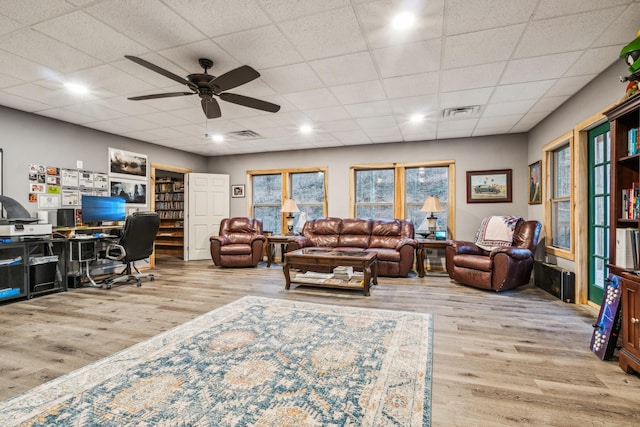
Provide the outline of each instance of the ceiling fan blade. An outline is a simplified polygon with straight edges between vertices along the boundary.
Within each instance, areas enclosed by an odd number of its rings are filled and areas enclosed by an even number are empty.
[[[203,97],[201,103],[205,115],[208,119],[212,119],[221,117],[221,111],[218,102],[214,98],[210,97]]]
[[[210,84],[210,86],[214,91],[217,94],[247,83],[259,77],[261,75],[254,69],[248,65],[244,65],[221,75],[214,79]]]
[[[192,83],[181,77],[169,71],[164,69],[141,58],[129,55],[125,55],[125,59],[126,58],[153,71],[154,71],[179,83],[192,87]]]
[[[196,93],[194,92],[175,92],[173,93],[169,93],[155,94],[139,96],[131,97],[127,98],[130,100],[135,100],[135,101],[161,98],[174,97],[190,95],[194,95]]]
[[[231,93],[223,93],[218,96],[225,101],[230,102],[244,106],[265,111],[274,113],[280,110],[280,106],[272,103],[254,98],[249,97],[242,95]]]

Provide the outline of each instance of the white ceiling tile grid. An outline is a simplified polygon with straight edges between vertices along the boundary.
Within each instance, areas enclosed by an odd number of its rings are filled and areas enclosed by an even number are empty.
[[[0,105],[122,136],[208,156],[394,142],[457,138],[505,133],[526,132],[617,60],[621,48],[635,38],[640,20],[640,2],[632,0],[321,0],[0,0]],[[198,58],[210,58],[214,64],[206,73],[217,77],[245,64],[260,72],[260,78],[225,91],[281,105],[276,114],[218,99],[223,117],[206,120],[198,96],[180,96],[134,101],[128,97],[175,92],[192,92],[187,86],[128,59],[124,55],[134,55],[182,78],[203,72]],[[393,18],[400,12],[414,12],[413,26],[402,31],[393,27]],[[448,119],[443,112],[446,108],[477,107],[474,117]],[[259,133],[259,139],[244,142],[232,137],[232,132],[248,130]],[[82,83],[89,91],[80,97],[64,90],[65,83]],[[225,134],[224,143],[214,143],[206,135]],[[299,133],[299,126],[310,125],[314,133],[306,136]],[[419,123],[408,120],[417,113],[424,118]]]

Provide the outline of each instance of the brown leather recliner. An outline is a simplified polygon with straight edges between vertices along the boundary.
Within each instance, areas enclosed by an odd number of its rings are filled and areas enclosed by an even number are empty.
[[[480,288],[498,291],[506,290],[529,283],[536,249],[542,224],[537,221],[519,221],[514,230],[512,247],[501,247],[488,251],[478,247],[474,242],[452,240],[447,242],[446,253],[446,268],[450,278],[464,284]]]
[[[223,219],[220,225],[219,235],[210,237],[210,250],[212,259],[215,265],[225,267],[255,267],[261,259],[262,255],[263,246],[266,239],[263,234],[262,221],[246,217],[235,217]]]

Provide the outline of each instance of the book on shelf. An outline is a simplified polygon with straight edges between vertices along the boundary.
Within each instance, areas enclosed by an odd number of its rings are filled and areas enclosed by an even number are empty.
[[[342,280],[350,280],[354,273],[353,268],[354,267],[348,266],[338,266],[333,269],[334,278]]]
[[[638,137],[637,139],[638,129],[636,128],[631,128],[633,129],[629,129],[627,141],[628,153],[629,156],[633,155],[638,154]]]
[[[618,228],[616,231],[616,265],[628,270],[639,270],[638,259],[638,243],[640,240],[640,233],[637,229],[629,228]]]
[[[640,219],[640,184],[637,182],[633,182],[631,188],[626,188],[621,190],[621,219]]]

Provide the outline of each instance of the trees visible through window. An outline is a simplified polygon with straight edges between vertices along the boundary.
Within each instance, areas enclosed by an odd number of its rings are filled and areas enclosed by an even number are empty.
[[[447,231],[448,227],[449,178],[449,166],[433,166],[431,167],[413,167],[405,169],[405,197],[406,213],[405,217],[411,219],[415,226],[416,230],[420,227],[425,218],[431,215],[431,212],[420,212],[427,196],[437,196],[444,211],[433,214],[437,217],[437,230],[442,230]]]
[[[282,217],[280,211],[282,203],[282,175],[278,173],[276,174],[254,175],[252,178],[252,186],[253,192],[252,196],[253,204],[253,217],[262,221],[264,231],[269,231],[276,234],[281,234]]]
[[[391,169],[377,169],[355,170],[355,212],[357,218],[373,218],[390,219],[394,218],[395,177],[395,172],[393,168]]]
[[[325,195],[325,175],[324,171],[316,171],[312,172],[291,173],[291,196],[295,201],[301,213],[294,214],[294,229],[297,229],[298,222],[301,214],[306,214],[306,219],[312,219],[319,218],[324,216]]]
[[[255,171],[247,171],[251,184],[251,215],[256,218],[262,220],[264,230],[280,235],[286,231],[285,222],[285,215],[281,211],[282,205],[285,199],[290,198],[294,200],[300,211],[294,215],[294,231],[298,227],[301,213],[306,213],[306,219],[318,218],[325,216],[327,207],[326,196],[326,168],[322,167],[309,168]]]
[[[569,250],[571,248],[571,184],[571,153],[569,144],[567,144],[553,151],[551,156],[553,181],[551,198],[553,229],[553,246]]]
[[[450,179],[454,173],[454,163],[450,161],[419,163],[384,165],[366,165],[352,166],[352,194],[353,200],[352,215],[359,218],[380,218],[387,219],[400,218],[409,219],[413,222],[416,229],[431,212],[422,212],[421,209],[427,196],[437,196],[442,206],[444,212],[434,213],[437,218],[437,230],[446,231],[450,239],[453,235],[452,222],[451,202],[454,198],[454,189],[450,184]]]

